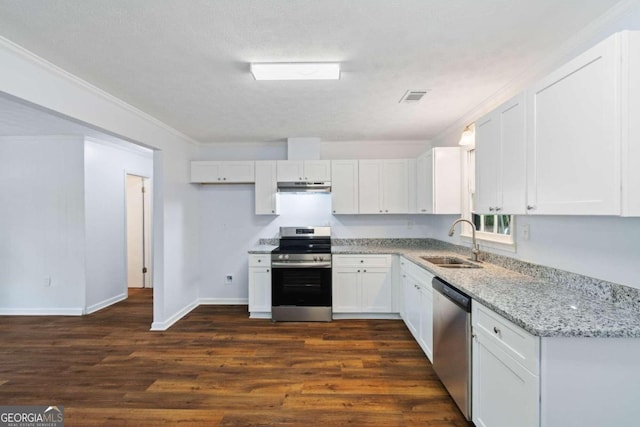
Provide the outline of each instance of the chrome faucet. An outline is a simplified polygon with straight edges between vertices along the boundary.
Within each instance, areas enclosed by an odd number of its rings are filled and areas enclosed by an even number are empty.
[[[463,218],[459,218],[452,224],[448,232],[448,236],[453,236],[454,232],[454,228],[457,223],[461,222],[465,222],[471,225],[472,231],[472,242],[473,246],[472,250],[474,261],[479,262],[479,256],[480,252],[479,247],[476,240],[476,228],[474,223],[468,220]]]

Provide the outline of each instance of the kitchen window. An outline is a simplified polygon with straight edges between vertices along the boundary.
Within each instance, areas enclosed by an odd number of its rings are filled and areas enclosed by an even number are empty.
[[[466,197],[463,198],[462,209],[462,217],[472,221],[475,225],[477,230],[476,237],[486,246],[512,252],[515,252],[515,243],[514,234],[515,224],[513,215],[487,215],[474,213],[475,191],[475,150],[472,145],[465,152],[465,160],[463,170],[463,182],[465,186],[465,190]],[[462,236],[471,239],[471,230],[470,226],[465,224],[462,229]]]

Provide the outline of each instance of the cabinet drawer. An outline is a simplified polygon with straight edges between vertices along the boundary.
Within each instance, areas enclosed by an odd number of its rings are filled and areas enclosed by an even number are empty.
[[[334,267],[356,267],[360,266],[367,267],[391,267],[391,255],[334,255],[332,259],[332,263]]]
[[[269,254],[251,254],[253,255],[249,255],[249,267],[259,267],[270,266],[271,262],[271,255]]]
[[[501,316],[473,300],[472,311],[472,322],[475,333],[480,333],[527,369],[533,374],[537,375],[539,371],[539,354],[540,342],[539,338],[533,335]]]

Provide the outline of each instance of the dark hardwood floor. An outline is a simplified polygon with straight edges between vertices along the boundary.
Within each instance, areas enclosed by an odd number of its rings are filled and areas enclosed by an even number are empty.
[[[66,426],[322,426],[469,426],[435,375],[430,364],[400,320],[344,320],[327,323],[273,323],[267,320],[248,319],[246,306],[200,306],[166,332],[149,332],[152,316],[152,295],[150,290],[131,290],[127,300],[96,313],[81,317],[0,317],[0,405],[64,405]]]

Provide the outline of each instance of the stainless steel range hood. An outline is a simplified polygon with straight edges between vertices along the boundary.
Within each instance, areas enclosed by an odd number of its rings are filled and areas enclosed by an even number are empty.
[[[302,181],[300,182],[277,182],[277,188],[278,192],[295,193],[331,193],[331,182],[312,182]]]

